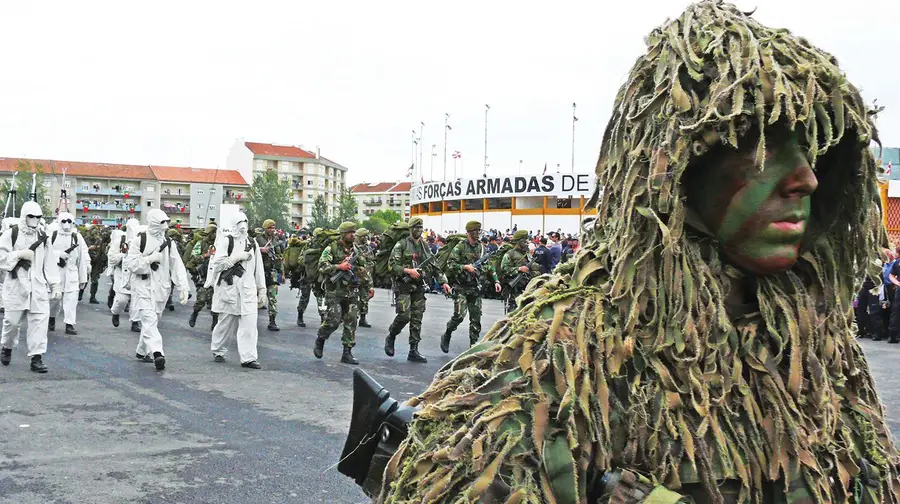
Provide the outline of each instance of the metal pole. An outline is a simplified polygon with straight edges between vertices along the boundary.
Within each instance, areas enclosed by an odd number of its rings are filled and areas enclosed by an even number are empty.
[[[447,138],[448,132],[451,128],[448,123],[449,117],[449,113],[445,113],[445,124],[444,145],[443,168],[443,180],[447,181]]]
[[[488,112],[490,108],[489,104],[485,104],[485,121],[484,144],[484,160],[483,177],[488,176],[486,175],[488,164],[488,116]]]
[[[413,182],[415,178],[415,173],[416,151],[415,153],[416,143],[415,132],[416,131],[412,130],[412,134],[411,141],[412,139],[411,148],[411,167],[412,169],[410,177]]]
[[[424,122],[420,122],[420,126],[419,145],[418,144],[419,150],[419,180],[421,183],[422,177],[423,179],[422,172],[423,168],[422,157],[423,156]]]
[[[518,172],[520,176],[521,174],[521,172],[523,160],[519,160],[519,170]]]
[[[571,170],[574,174],[574,160],[575,138],[575,122],[578,120],[575,114],[576,110],[576,103],[573,102],[572,107],[573,112],[572,119],[572,137],[571,160]]]
[[[432,149],[430,167],[430,181],[434,180],[433,170],[434,166],[434,159],[436,156],[435,148],[436,150],[436,144],[432,144]]]

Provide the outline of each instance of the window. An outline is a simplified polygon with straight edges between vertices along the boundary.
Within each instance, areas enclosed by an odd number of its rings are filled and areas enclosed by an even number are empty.
[[[85,183],[81,185],[81,190],[86,191],[90,189],[90,185]]]
[[[214,188],[210,188],[210,192],[211,194],[215,194],[216,193],[216,189]]]
[[[146,203],[146,204],[148,208],[153,206],[153,202],[152,200],[148,200]]]
[[[155,191],[155,190],[154,186],[150,185],[144,187],[146,192],[151,192],[151,193]]]
[[[51,198],[49,197],[45,197],[44,199],[45,203],[51,203]]]
[[[203,208],[203,203],[198,203],[198,208],[202,208],[201,209]]]
[[[215,210],[216,206],[215,204],[210,204],[209,207],[210,210]]]
[[[68,189],[69,188],[71,188],[71,181],[67,181],[64,183],[64,187]]]
[[[202,189],[197,189],[197,194],[204,194],[204,190]]]
[[[134,187],[133,185],[129,185],[125,187],[125,191],[128,192],[134,192]]]

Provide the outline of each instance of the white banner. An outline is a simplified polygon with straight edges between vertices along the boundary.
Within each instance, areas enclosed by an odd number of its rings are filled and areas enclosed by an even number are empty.
[[[466,179],[460,179],[455,181],[435,182],[413,185],[411,189],[411,204],[437,201],[505,197],[531,197],[538,196],[577,197],[581,196],[590,197],[595,189],[595,174],[557,174]]]

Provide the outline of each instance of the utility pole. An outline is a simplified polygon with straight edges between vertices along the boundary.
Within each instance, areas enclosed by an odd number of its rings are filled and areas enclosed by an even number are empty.
[[[578,120],[576,113],[576,103],[573,102],[572,107],[572,136],[571,159],[571,171],[574,175],[574,167],[575,159],[574,161],[575,139],[575,124]]]
[[[447,174],[447,139],[448,131],[452,129],[448,122],[450,113],[445,113],[445,123],[444,146],[443,169],[444,173],[443,174],[443,180],[447,181],[446,180]]]
[[[488,112],[490,109],[490,105],[485,103],[485,121],[484,144],[484,158],[483,177],[486,178],[486,175],[488,164]]]

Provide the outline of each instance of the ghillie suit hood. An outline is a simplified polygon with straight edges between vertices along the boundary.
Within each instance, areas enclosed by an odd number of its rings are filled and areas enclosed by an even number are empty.
[[[601,475],[617,468],[631,469],[676,492],[693,485],[707,502],[898,502],[897,457],[866,361],[853,336],[851,299],[865,273],[877,278],[879,247],[887,243],[880,221],[875,161],[868,145],[877,139],[873,115],[831,56],[784,30],[766,28],[729,4],[704,0],[649,34],[647,54],[638,59],[618,94],[597,165],[598,190],[590,204],[599,209],[576,259],[530,285],[517,311],[495,325],[483,340],[441,369],[427,391],[411,401],[421,406],[407,439],[387,466],[380,502],[464,502],[593,503]],[[748,130],[757,126],[756,165],[765,170],[766,126],[776,124],[806,133],[807,157],[819,180],[800,260],[788,271],[763,277],[746,274],[728,263],[717,242],[686,206],[682,177],[690,163],[720,142],[737,147]],[[739,288],[751,304],[738,311],[725,302]],[[723,479],[732,482],[733,492],[719,486]]]

